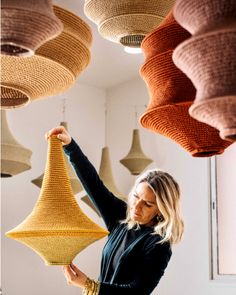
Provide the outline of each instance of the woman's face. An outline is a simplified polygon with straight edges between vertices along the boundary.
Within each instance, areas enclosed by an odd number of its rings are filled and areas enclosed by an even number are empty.
[[[160,212],[157,205],[156,200],[156,196],[148,185],[147,182],[142,182],[138,184],[134,193],[130,198],[129,208],[131,219],[132,220],[144,225],[153,225],[154,221],[153,220]]]

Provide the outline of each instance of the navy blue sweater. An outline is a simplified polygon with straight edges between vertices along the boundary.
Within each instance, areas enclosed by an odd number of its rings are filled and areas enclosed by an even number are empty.
[[[80,148],[72,138],[71,143],[63,148],[70,160],[77,174],[87,193],[99,211],[109,231],[108,240],[103,250],[100,275],[99,280],[101,284],[100,287],[99,295],[149,295],[157,285],[166,268],[171,256],[171,248],[169,243],[157,244],[160,239],[160,235],[153,235],[153,228],[143,226],[138,230],[133,229],[128,230],[127,225],[119,222],[126,218],[127,204],[114,196],[104,185],[97,173],[94,167],[83,153]],[[134,231],[129,242],[130,231]],[[117,256],[117,251],[119,251],[123,247],[122,252]],[[126,238],[125,246],[122,242]],[[114,267],[114,256],[115,258],[116,265]]]

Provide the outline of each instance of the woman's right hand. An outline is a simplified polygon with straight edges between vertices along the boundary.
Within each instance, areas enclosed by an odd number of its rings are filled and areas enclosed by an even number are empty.
[[[62,142],[62,145],[66,145],[70,144],[70,143],[72,139],[70,135],[67,131],[64,126],[59,126],[57,127],[56,127],[47,132],[45,135],[46,140],[53,135],[56,135],[58,139]]]

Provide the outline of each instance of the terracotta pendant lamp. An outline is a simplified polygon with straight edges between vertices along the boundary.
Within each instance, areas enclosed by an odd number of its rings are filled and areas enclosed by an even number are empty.
[[[64,155],[66,166],[69,176],[70,183],[72,188],[73,194],[75,194],[79,193],[83,191],[83,188],[71,165],[70,164],[66,156]],[[44,176],[44,173],[37,177],[37,178],[32,180],[31,182],[40,188],[41,188]],[[60,126],[64,126],[66,130],[68,130],[68,126],[67,122],[62,122],[61,121]]]
[[[190,79],[173,64],[172,57],[173,51],[177,45],[191,36],[188,32],[179,25],[174,18],[171,10],[163,22],[156,29],[146,36],[141,45],[145,58],[145,62],[139,71],[149,90],[150,100],[148,106],[145,112],[140,118],[140,124],[144,127],[167,137],[173,140],[180,145],[194,157],[206,157],[223,153],[225,148],[230,145],[228,142],[221,139],[218,130],[196,120],[189,115],[188,110],[195,98],[196,90]]]
[[[216,128],[220,131],[220,136],[224,139],[232,141],[236,141],[236,4],[234,0],[178,0],[175,5],[174,12],[175,17],[179,24],[189,31],[194,36],[179,45],[175,50],[173,56],[173,60],[178,67],[191,79],[197,90],[196,98],[189,110],[190,115],[194,118]]]
[[[85,0],[84,11],[87,17],[92,21],[97,24],[99,33],[105,38],[113,42],[119,43],[127,47],[140,47],[141,42],[145,35],[155,28],[167,14],[173,5],[175,1],[173,0],[119,0],[121,1],[113,0]]]
[[[29,56],[33,55],[37,48],[47,41],[55,37],[61,33],[63,26],[60,20],[56,16],[53,11],[52,0],[20,0],[1,0],[1,54],[20,56]]]
[[[6,111],[1,109],[1,177],[10,177],[18,174],[30,169],[31,168],[31,164],[30,160],[32,153],[31,151],[20,144],[13,136],[9,128],[7,121]]]
[[[133,175],[139,175],[149,164],[153,162],[152,159],[148,158],[144,153],[141,146],[140,139],[139,130],[134,128],[133,133],[132,144],[130,149],[128,153],[124,158],[120,160],[120,163],[124,165],[130,172]]]
[[[71,87],[79,75],[87,66],[90,60],[90,50],[92,39],[92,35],[90,27],[80,18],[76,15],[58,6],[54,6],[54,14],[60,19],[64,26],[62,33],[57,37],[47,42],[43,46],[39,47],[34,56],[26,58],[1,55],[1,62],[2,73],[1,78],[1,107],[7,109],[25,106],[29,102],[40,98],[55,95],[64,91]]]
[[[99,176],[103,182],[106,187],[117,197],[124,201],[127,201],[127,197],[120,192],[116,187],[112,171],[110,157],[109,153],[109,149],[107,146],[102,149],[102,153],[100,166],[99,171]],[[88,196],[85,196],[81,198],[88,206],[92,207],[93,210],[100,216],[102,216],[100,214],[93,204],[90,200]]]
[[[83,213],[77,203],[72,191],[67,170],[61,142],[53,135],[49,140],[48,155],[43,182],[39,198],[35,205],[31,214],[20,224],[12,230],[6,233],[7,236],[16,240],[26,245],[40,255],[47,265],[69,265],[78,253],[92,243],[108,234],[108,232],[96,224],[88,217]]]

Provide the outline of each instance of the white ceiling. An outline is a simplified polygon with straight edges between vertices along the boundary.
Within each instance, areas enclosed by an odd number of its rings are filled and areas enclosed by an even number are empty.
[[[98,32],[96,25],[89,20],[85,15],[83,11],[84,0],[54,0],[53,3],[62,7],[70,11],[79,16],[88,23],[92,30],[93,36],[93,42],[91,52],[91,61],[89,65],[85,70],[79,77],[78,80],[79,82],[103,88],[108,88],[122,83],[135,77],[139,76],[139,69],[143,62],[143,54],[129,54],[123,51],[123,47],[119,44],[111,42],[101,37]]]

